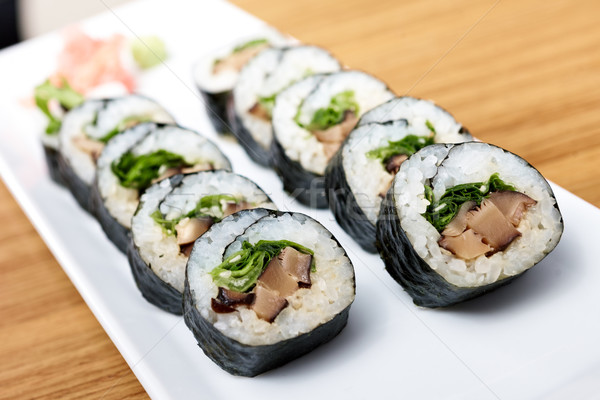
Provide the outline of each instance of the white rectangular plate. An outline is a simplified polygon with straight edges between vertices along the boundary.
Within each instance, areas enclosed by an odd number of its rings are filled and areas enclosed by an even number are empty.
[[[196,129],[215,140],[234,163],[234,170],[253,179],[270,194],[280,208],[308,213],[329,228],[347,250],[357,273],[357,295],[347,327],[336,339],[286,366],[252,379],[229,376],[204,356],[181,318],[166,313],[145,302],[136,288],[125,257],[108,242],[96,221],[80,209],[67,191],[50,181],[38,137],[46,122],[40,113],[23,105],[23,100],[31,97],[33,88],[51,73],[62,42],[58,34],[46,35],[0,52],[0,88],[0,170],[2,177],[96,316],[150,395],[157,399],[203,398],[208,399],[249,398],[322,399],[338,397],[341,392],[346,399],[404,398],[445,399],[557,399],[593,396],[600,380],[600,312],[600,267],[592,250],[599,244],[600,210],[559,187],[553,186],[565,220],[565,233],[556,250],[539,265],[512,284],[475,301],[446,310],[419,309],[385,271],[380,257],[363,252],[339,227],[328,210],[314,211],[300,206],[285,194],[274,172],[253,164],[237,144],[214,135],[191,80],[191,64],[205,52],[265,28],[262,22],[225,2],[182,1],[141,1],[106,13],[83,24],[88,33],[103,37],[118,31],[128,36],[156,34],[165,40],[171,56],[164,65],[147,72],[141,78],[139,92],[154,98],[171,111],[181,125]]]

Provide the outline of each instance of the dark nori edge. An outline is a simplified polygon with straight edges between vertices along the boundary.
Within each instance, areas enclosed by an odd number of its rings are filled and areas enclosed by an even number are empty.
[[[62,176],[59,169],[59,159],[61,156],[59,151],[55,148],[43,144],[44,155],[45,153],[45,159],[49,174],[50,178],[56,183],[62,186],[66,186]]]
[[[86,211],[93,215],[94,215],[91,197],[91,188],[81,179],[79,177],[71,167],[68,161],[64,157],[60,156],[56,158],[58,165],[58,172],[60,179],[71,192],[80,206]]]
[[[231,126],[231,130],[233,134],[237,139],[239,143],[253,161],[263,166],[271,166],[271,155],[269,151],[265,149],[257,142],[253,138],[251,134],[245,126],[239,115],[235,112],[234,101],[229,101],[227,108],[227,119]]]
[[[228,118],[228,104],[231,100],[232,96],[232,92],[231,90],[219,92],[210,92],[198,87],[198,89],[203,99],[207,115],[216,132],[220,134],[229,134],[232,130]]]
[[[182,293],[169,284],[158,277],[153,271],[148,264],[143,261],[139,254],[138,248],[131,238],[127,250],[127,256],[135,282],[143,297],[150,303],[168,312],[178,315],[182,315],[183,311],[182,300]]]
[[[130,230],[119,223],[110,213],[105,206],[97,185],[96,180],[90,191],[90,195],[91,213],[96,217],[109,240],[123,253],[127,253],[127,249],[130,238]]]
[[[339,225],[366,251],[376,254],[377,250],[375,245],[376,237],[376,227],[368,219],[358,204],[354,195],[348,184],[343,166],[342,146],[329,163],[326,170],[325,177],[326,194],[330,209]]]
[[[282,180],[284,189],[294,198],[298,200],[299,202],[312,208],[327,208],[328,202],[326,192],[325,177],[306,170],[302,167],[300,163],[287,157],[283,148],[274,135],[271,147],[271,151],[273,158],[273,167]]]
[[[339,334],[347,322],[352,302],[343,310],[330,320],[314,329],[299,336],[272,344],[253,346],[244,344],[226,336],[215,328],[212,323],[203,317],[195,306],[194,296],[190,287],[186,267],[186,273],[183,302],[184,310],[184,321],[193,334],[203,352],[221,368],[231,374],[242,376],[253,377],[283,365],[308,353],[320,345],[329,341]],[[253,225],[269,215],[282,215],[286,212],[268,210],[270,214],[257,220],[249,226]],[[324,230],[330,234],[332,239],[343,249],[336,237],[323,226]],[[354,278],[354,288],[356,288],[356,282]],[[344,249],[344,256],[348,256]]]
[[[434,308],[450,306],[468,300],[475,298],[510,283],[542,261],[554,248],[548,250],[538,262],[528,269],[517,275],[505,278],[484,286],[467,288],[454,285],[447,281],[430,267],[416,252],[401,226],[396,207],[392,185],[383,201],[377,225],[377,239],[376,244],[381,257],[384,262],[386,271],[396,280],[413,299],[414,303],[419,306]],[[559,212],[561,219],[561,226],[564,230],[563,220],[552,189],[540,173],[550,195],[555,201],[555,207]],[[455,147],[474,142],[467,142],[451,146]],[[520,157],[502,148],[504,152]],[[527,163],[527,165],[537,171],[531,164]],[[493,147],[499,147],[493,145],[487,144]],[[560,242],[559,238],[555,246]]]
[[[318,346],[331,340],[343,329],[347,322],[351,304],[332,319],[311,331],[290,339],[269,345],[252,346],[243,344],[222,334],[210,322],[203,318],[190,300],[192,297],[187,279],[184,294],[184,321],[193,334],[203,352],[221,368],[231,374],[242,376],[252,377],[283,365],[311,351]]]

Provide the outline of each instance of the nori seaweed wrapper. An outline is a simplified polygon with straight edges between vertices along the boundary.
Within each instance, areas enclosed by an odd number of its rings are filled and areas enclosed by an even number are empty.
[[[359,206],[353,193],[348,184],[343,166],[342,146],[328,164],[325,175],[325,179],[326,191],[329,207],[339,225],[365,250],[372,253],[378,252],[375,245],[376,231],[376,227],[372,224]]]
[[[97,219],[106,235],[109,239],[122,253],[126,254],[130,238],[130,233],[129,229],[120,224],[110,213],[105,206],[97,185],[95,182],[90,191],[90,198],[91,212]]]
[[[299,162],[289,159],[285,153],[285,151],[274,135],[271,147],[273,158],[273,167],[282,180],[284,189],[294,198],[298,200],[299,202],[312,208],[327,208],[328,202],[326,191],[325,176],[316,174],[304,169]]]
[[[43,145],[44,155],[50,178],[56,183],[62,186],[66,186],[65,182],[64,182],[59,170],[59,159],[61,156],[59,151],[55,148],[49,146]]]
[[[58,172],[60,179],[71,192],[80,206],[86,211],[93,215],[94,215],[91,194],[91,187],[79,177],[71,167],[64,157],[60,156],[56,158],[58,165]]]
[[[243,122],[239,116],[235,111],[233,101],[228,102],[227,112],[228,120],[231,125],[231,130],[233,134],[237,139],[239,143],[253,161],[263,166],[271,166],[272,161],[270,151],[264,148],[254,140],[251,134],[244,125]]]
[[[168,312],[178,315],[182,315],[183,311],[182,302],[182,293],[169,284],[158,277],[139,255],[138,248],[132,238],[127,249],[127,256],[135,282],[143,297],[152,304]]]
[[[220,134],[230,134],[232,130],[230,124],[228,117],[228,105],[232,100],[232,92],[231,90],[219,92],[211,92],[203,90],[199,87],[197,87],[204,101],[204,104],[208,117],[216,132]]]
[[[311,351],[316,347],[329,341],[339,334],[347,322],[351,305],[349,305],[332,319],[311,331],[296,337],[272,344],[255,346],[246,345],[226,336],[216,329],[211,323],[201,316],[194,304],[189,283],[186,278],[184,293],[184,321],[193,334],[203,352],[221,368],[231,374],[242,376],[252,377],[283,365]]]

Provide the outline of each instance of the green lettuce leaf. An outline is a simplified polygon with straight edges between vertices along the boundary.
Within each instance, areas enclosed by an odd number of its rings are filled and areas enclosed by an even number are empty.
[[[228,257],[219,265],[213,269],[210,273],[214,281],[218,286],[227,288],[234,291],[243,293],[248,291],[255,286],[257,280],[273,257],[277,256],[285,247],[292,247],[301,252],[307,254],[314,255],[313,251],[297,243],[285,240],[275,241],[260,240],[254,246],[245,240],[242,245],[242,249]],[[314,270],[314,264],[310,268]]]

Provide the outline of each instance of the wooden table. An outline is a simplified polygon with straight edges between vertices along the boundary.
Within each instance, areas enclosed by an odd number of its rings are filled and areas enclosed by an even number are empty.
[[[386,81],[396,93],[431,99],[448,110],[479,139],[499,145],[524,157],[549,179],[595,205],[600,206],[600,52],[599,2],[592,0],[517,1],[365,0],[303,0],[292,2],[268,0],[234,0],[235,4],[304,42],[324,46],[349,66],[369,72]],[[146,393],[4,185],[0,183],[0,219],[4,228],[0,231],[0,398],[144,398]]]

